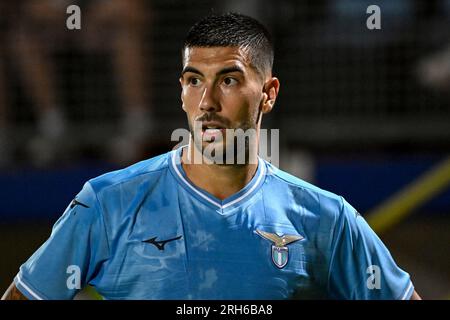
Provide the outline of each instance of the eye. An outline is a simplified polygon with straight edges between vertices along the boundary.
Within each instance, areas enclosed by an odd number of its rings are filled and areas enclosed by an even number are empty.
[[[223,83],[227,86],[232,86],[237,84],[239,82],[234,78],[230,77],[226,77],[225,79],[224,77]]]
[[[201,82],[199,78],[194,77],[190,77],[188,80],[189,85],[194,86],[194,87],[199,86]]]

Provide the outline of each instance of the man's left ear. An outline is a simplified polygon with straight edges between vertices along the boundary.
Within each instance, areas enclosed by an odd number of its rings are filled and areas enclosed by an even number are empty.
[[[279,90],[280,86],[280,82],[279,81],[276,77],[272,77],[264,84],[263,91],[264,99],[262,105],[262,111],[263,113],[267,113],[271,111],[275,103]]]

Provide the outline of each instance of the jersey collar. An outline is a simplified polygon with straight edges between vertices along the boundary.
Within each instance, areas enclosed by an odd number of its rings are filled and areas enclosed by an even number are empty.
[[[223,211],[235,208],[247,201],[258,191],[264,182],[267,170],[265,162],[258,155],[258,167],[256,173],[245,187],[236,193],[223,200],[219,199],[208,192],[194,185],[187,176],[181,164],[181,157],[182,149],[187,146],[182,146],[170,153],[169,168],[179,183],[194,196],[201,201],[215,208]]]

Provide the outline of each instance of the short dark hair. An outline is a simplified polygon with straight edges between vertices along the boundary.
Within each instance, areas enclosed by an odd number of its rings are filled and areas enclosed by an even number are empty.
[[[271,36],[267,29],[259,22],[255,19],[248,16],[236,13],[227,13],[219,15],[210,15],[204,18],[193,25],[186,36],[182,50],[184,52],[185,48],[198,47],[239,47],[244,48],[248,52],[251,64],[263,75],[270,74],[272,71],[274,56],[273,44]]]

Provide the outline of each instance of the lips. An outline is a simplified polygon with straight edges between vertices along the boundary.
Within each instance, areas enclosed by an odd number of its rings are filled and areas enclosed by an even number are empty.
[[[208,129],[225,129],[226,127],[220,123],[218,122],[202,122],[202,131],[204,131]]]
[[[202,125],[202,140],[204,141],[211,142],[223,139],[226,129],[223,125],[217,122],[203,122]]]

